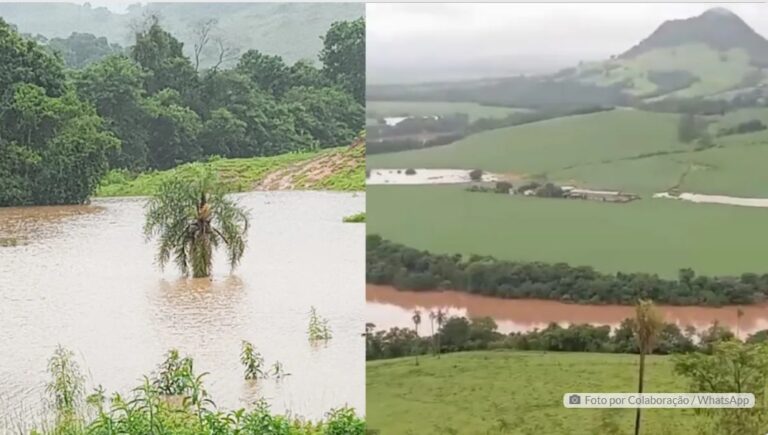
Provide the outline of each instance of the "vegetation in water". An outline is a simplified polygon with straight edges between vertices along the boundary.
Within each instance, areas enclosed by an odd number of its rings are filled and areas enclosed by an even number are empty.
[[[310,341],[325,341],[332,338],[332,332],[331,332],[328,319],[323,317],[318,314],[315,307],[311,307],[308,330],[308,334]]]
[[[248,214],[233,199],[226,197],[226,191],[215,175],[207,171],[198,174],[198,177],[190,181],[174,178],[170,179],[160,186],[158,194],[149,200],[146,206],[146,220],[144,230],[147,239],[158,238],[159,242],[157,260],[161,267],[168,263],[172,257],[182,274],[186,275],[191,271],[194,278],[209,276],[212,270],[214,249],[223,246],[226,251],[229,265],[233,268],[237,266],[245,250],[248,225]]]
[[[256,351],[252,343],[242,340],[240,360],[244,368],[244,378],[247,380],[256,380],[265,377],[265,374],[262,368],[264,364],[264,360],[260,353]]]
[[[222,435],[255,434],[294,435],[364,435],[365,423],[350,407],[331,410],[324,421],[312,422],[292,417],[272,414],[267,403],[263,400],[256,403],[253,408],[225,411],[218,409],[206,391],[203,380],[207,375],[194,373],[192,358],[180,356],[176,350],[170,351],[156,373],[147,378],[127,396],[117,394],[107,397],[101,386],[85,398],[84,378],[70,351],[59,347],[49,362],[49,372],[52,379],[47,389],[53,404],[51,422],[42,424],[42,428],[31,430],[32,434],[43,435],[159,434]],[[21,421],[18,427],[28,427],[27,422]]]
[[[348,223],[365,223],[366,219],[366,215],[364,211],[353,215],[343,217],[343,222]]]

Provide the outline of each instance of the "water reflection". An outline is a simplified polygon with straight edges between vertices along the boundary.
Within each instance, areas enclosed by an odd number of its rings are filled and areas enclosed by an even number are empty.
[[[414,292],[400,291],[388,286],[367,285],[366,321],[374,323],[377,330],[393,327],[411,327],[413,311],[417,309],[427,312],[441,309],[452,315],[470,317],[493,317],[497,323],[500,331],[505,333],[543,328],[552,321],[562,325],[589,323],[597,325],[617,326],[623,319],[634,316],[634,309],[630,306],[565,304],[556,301],[499,299],[453,291],[435,292]],[[682,328],[689,325],[701,330],[709,327],[715,320],[737,332],[743,338],[757,331],[768,328],[768,305],[753,305],[738,307],[694,307],[664,306],[660,308],[667,322],[675,323]],[[740,319],[737,315],[737,308],[744,312]],[[429,334],[429,328],[422,328],[422,333]]]

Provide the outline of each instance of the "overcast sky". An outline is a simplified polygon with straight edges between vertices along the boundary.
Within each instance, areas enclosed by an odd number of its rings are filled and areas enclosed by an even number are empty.
[[[366,9],[367,37],[368,81],[373,83],[458,79],[551,71],[570,66],[581,60],[600,60],[625,51],[655,30],[664,21],[698,15],[709,8],[724,7],[737,14],[759,33],[768,38],[768,4],[581,4],[402,4],[368,4]]]

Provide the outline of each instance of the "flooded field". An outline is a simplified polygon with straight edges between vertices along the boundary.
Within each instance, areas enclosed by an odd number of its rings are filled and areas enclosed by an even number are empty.
[[[701,194],[689,193],[682,193],[678,195],[672,195],[666,192],[653,194],[653,198],[676,199],[697,203],[716,204],[731,205],[751,207],[768,207],[768,198],[751,198]]]
[[[562,325],[585,323],[616,326],[624,319],[634,315],[634,306],[566,304],[555,301],[499,299],[453,291],[417,292],[399,291],[389,286],[367,285],[366,321],[376,324],[376,330],[394,327],[412,327],[413,311],[418,309],[425,313],[439,309],[446,311],[451,315],[470,317],[492,317],[497,322],[500,332],[506,333],[543,328],[553,321]],[[685,306],[660,306],[666,321],[678,324],[681,328],[690,325],[699,330],[706,329],[716,320],[736,332],[738,322],[739,335],[743,338],[750,334],[763,329],[768,329],[768,305],[739,306],[744,313],[741,319],[737,318],[737,307],[724,307],[720,308]],[[420,331],[424,334],[430,334],[428,325]]]
[[[251,211],[249,242],[240,266],[231,275],[223,255],[215,255],[212,279],[183,279],[172,266],[161,272],[154,262],[155,244],[145,242],[143,235],[143,199],[97,200],[91,206],[61,207],[0,208],[0,239],[13,241],[0,246],[0,429],[11,420],[40,415],[47,380],[46,365],[57,344],[73,350],[87,377],[88,390],[100,384],[108,391],[127,393],[141,382],[141,376],[153,372],[171,347],[194,358],[196,371],[210,373],[204,380],[216,405],[226,410],[247,405],[259,398],[267,399],[275,411],[319,420],[331,408],[349,405],[365,413],[363,337],[364,226],[342,223],[342,217],[365,210],[365,195],[316,192],[254,192],[237,195],[241,203]],[[290,375],[281,380],[244,381],[239,358],[241,340],[251,341],[270,367],[277,360]],[[324,345],[310,345],[307,335],[310,307],[328,320],[334,337]]]
[[[366,183],[371,185],[382,184],[399,185],[448,184],[470,183],[472,181],[470,177],[470,170],[462,169],[430,169],[416,168],[414,174],[406,174],[406,169],[375,169],[371,171]],[[489,182],[499,181],[499,175],[490,173],[484,172],[480,181]]]

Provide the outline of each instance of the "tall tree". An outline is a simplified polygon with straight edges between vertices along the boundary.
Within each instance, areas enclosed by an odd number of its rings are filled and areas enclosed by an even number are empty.
[[[119,141],[110,133],[103,128],[103,122],[91,106],[81,101],[71,90],[59,97],[48,97],[40,86],[21,83],[12,89],[11,101],[4,107],[0,116],[1,144],[10,153],[2,157],[19,159],[0,165],[0,170],[8,171],[9,192],[0,194],[0,205],[39,204],[64,204],[83,203],[94,190],[107,169],[107,152],[120,146]],[[0,178],[1,185],[7,181]]]
[[[135,44],[131,49],[132,58],[148,73],[145,83],[145,88],[150,95],[167,88],[173,89],[185,96],[195,84],[197,77],[196,71],[190,61],[183,53],[183,44],[162,28],[157,17],[150,17],[150,21],[146,30],[136,33],[136,39]]]
[[[418,356],[420,351],[418,347],[419,339],[419,333],[418,329],[421,322],[421,314],[420,310],[415,310],[412,319],[417,340],[415,342],[416,345],[414,350],[415,356],[415,360],[417,367],[419,364]]]
[[[182,104],[180,94],[170,89],[165,89],[147,101],[146,106],[149,116],[147,127],[148,132],[149,166],[156,169],[167,169],[182,163],[193,161],[200,158],[202,154],[197,138],[201,128],[201,122],[199,116],[193,111]]]
[[[324,46],[320,54],[320,59],[323,64],[323,72],[334,82],[341,86],[354,97],[359,104],[365,105],[365,21],[362,17],[353,21],[346,21],[333,23],[323,39]]]
[[[657,340],[658,336],[664,325],[663,319],[661,313],[657,310],[652,301],[646,300],[640,300],[636,306],[635,313],[635,320],[633,324],[635,336],[639,352],[639,366],[638,389],[639,394],[643,393],[645,367],[645,357],[652,352]],[[635,427],[635,435],[639,435],[640,431],[641,412],[641,408],[636,408]]]
[[[268,92],[274,96],[280,96],[288,89],[290,76],[288,67],[280,56],[263,54],[257,50],[247,50],[241,57],[236,67],[237,71],[246,76],[261,89]]]
[[[148,164],[148,137],[147,124],[149,120],[149,114],[144,104],[144,95],[143,82],[146,76],[135,62],[124,56],[111,56],[91,65],[75,75],[74,81],[80,95],[93,104],[100,116],[105,119],[107,127],[121,140],[122,146],[110,155],[110,166],[114,168],[145,169]]]

